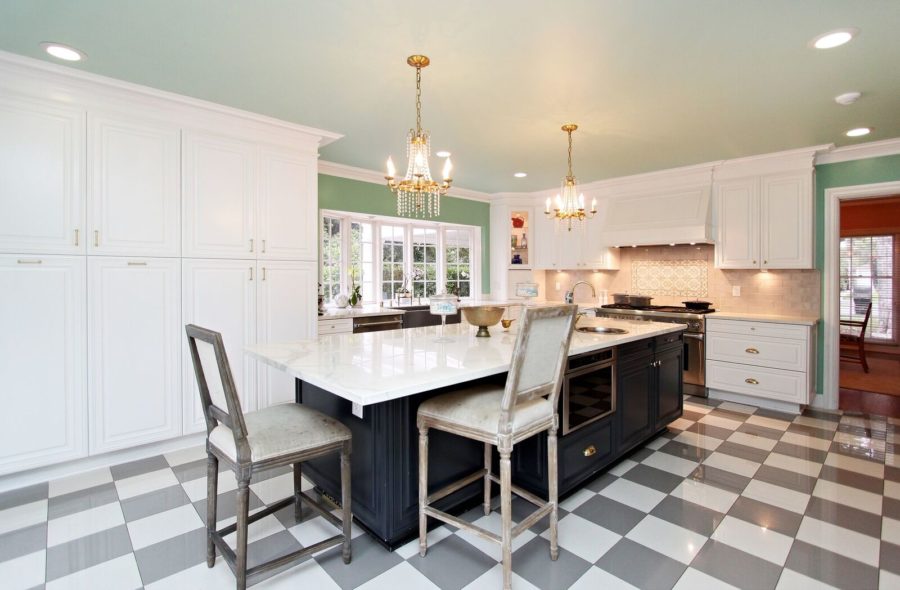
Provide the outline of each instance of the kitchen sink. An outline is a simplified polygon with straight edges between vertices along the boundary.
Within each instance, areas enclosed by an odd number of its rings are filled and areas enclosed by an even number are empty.
[[[580,326],[575,328],[576,331],[586,333],[609,334],[627,334],[629,330],[618,328],[602,326]]]

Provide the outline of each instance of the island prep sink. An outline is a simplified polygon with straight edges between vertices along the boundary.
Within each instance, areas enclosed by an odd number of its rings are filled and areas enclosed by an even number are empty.
[[[627,334],[629,330],[618,328],[602,326],[579,326],[574,329],[579,332],[603,334]]]

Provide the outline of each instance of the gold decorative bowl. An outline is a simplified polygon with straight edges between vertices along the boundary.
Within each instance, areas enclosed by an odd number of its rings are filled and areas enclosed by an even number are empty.
[[[475,306],[471,307],[466,307],[462,308],[463,315],[468,323],[479,327],[476,337],[490,337],[488,327],[495,325],[500,321],[505,311],[505,307],[493,306]]]

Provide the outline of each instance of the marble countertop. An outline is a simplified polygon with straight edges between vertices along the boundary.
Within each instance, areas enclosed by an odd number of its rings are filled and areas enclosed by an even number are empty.
[[[516,337],[515,324],[510,332],[504,332],[498,324],[490,328],[491,338],[475,338],[476,327],[464,323],[447,325],[443,334],[449,342],[437,342],[440,335],[439,326],[354,334],[324,335],[312,340],[253,345],[245,349],[248,354],[295,377],[322,388],[349,401],[363,405],[378,403],[505,372],[509,367]],[[579,354],[685,329],[682,324],[583,318],[578,325],[602,325],[627,329],[629,334],[613,335],[574,333],[569,354]]]
[[[401,308],[394,308],[382,307],[378,305],[365,305],[360,308],[326,308],[325,314],[317,316],[319,320],[327,320],[359,317],[382,316],[403,314],[406,312]]]
[[[755,321],[794,324],[810,326],[816,325],[819,321],[819,317],[809,316],[798,316],[758,313],[732,312],[718,310],[712,314],[705,316],[708,320],[713,319],[720,319],[744,321]]]

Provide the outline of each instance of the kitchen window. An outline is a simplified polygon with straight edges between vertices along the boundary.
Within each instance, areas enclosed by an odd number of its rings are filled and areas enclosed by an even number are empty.
[[[413,298],[423,299],[443,291],[455,293],[464,299],[479,292],[477,265],[480,260],[480,227],[437,223],[386,217],[367,216],[337,211],[322,211],[321,279],[325,301],[330,303],[338,293],[350,294],[350,284],[362,285],[363,303],[396,302],[397,294],[408,290]]]
[[[840,314],[842,319],[863,321],[868,305],[872,303],[872,310],[866,335],[867,339],[874,342],[890,344],[897,342],[894,312],[894,304],[895,251],[896,241],[894,235],[843,237],[840,241]]]

